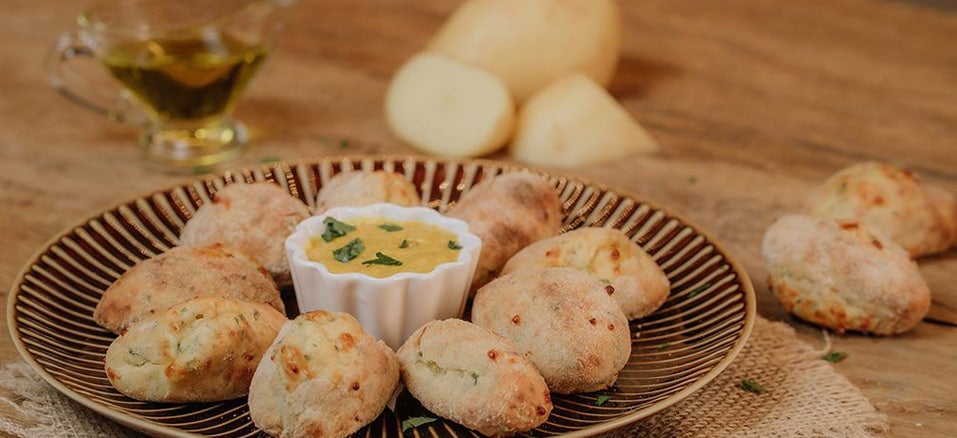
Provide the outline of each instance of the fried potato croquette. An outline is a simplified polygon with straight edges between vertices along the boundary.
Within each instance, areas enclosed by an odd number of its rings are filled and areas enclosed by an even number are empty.
[[[283,242],[299,222],[310,216],[309,209],[303,202],[287,193],[277,185],[266,182],[249,184],[228,184],[214,195],[211,202],[201,205],[182,230],[179,245],[194,247],[221,243],[245,253],[265,267],[280,287],[292,284]]]
[[[477,184],[469,191],[447,212],[447,216],[463,220],[469,225],[470,231],[482,239],[483,245],[472,286],[473,293],[481,286],[495,278],[510,257],[532,242],[557,235],[560,230],[562,216],[560,202],[557,191],[544,177],[528,172],[516,172],[498,175]]]
[[[807,321],[842,332],[850,330],[880,335],[889,335],[905,332],[913,328],[928,312],[931,300],[930,292],[917,267],[905,250],[877,230],[870,229],[863,223],[797,215],[788,215],[779,219],[767,230],[762,245],[762,251],[769,274],[769,287],[786,310]]]
[[[630,240],[625,233],[617,229],[588,227],[573,230],[563,234],[536,242],[524,248],[508,260],[501,275],[530,268],[567,267],[583,271],[614,286],[613,296],[629,320],[647,316],[659,308],[667,298],[670,290],[670,283],[664,272],[646,252]]]
[[[383,202],[406,206],[412,206],[419,205],[421,201],[413,183],[400,174],[382,171],[369,172],[357,171],[340,173],[330,178],[326,184],[322,186],[317,195],[314,213],[318,215],[331,208],[343,206],[363,206]]]
[[[399,368],[393,351],[381,341],[376,341],[365,332],[354,317],[346,313],[314,311],[302,314],[285,325],[265,354],[252,380],[248,401],[250,417],[257,426],[270,435],[289,438],[302,437],[346,437],[377,418],[398,386]]]
[[[107,376],[118,391],[137,400],[164,402],[206,402],[233,399],[247,394],[250,382],[264,352],[274,339],[287,317],[266,304],[230,300],[217,297],[205,297],[186,301],[137,323],[110,344],[105,357],[105,368]]]
[[[517,271],[498,278],[479,289],[474,299],[471,316],[472,321],[506,338],[539,369],[551,391],[564,394],[595,391],[612,386],[631,354],[630,332],[627,319],[617,302],[609,294],[610,286],[581,271],[570,268],[539,268]]]
[[[134,322],[167,309],[179,303],[193,298],[210,296],[265,303],[284,313],[285,308],[276,284],[262,266],[242,253],[218,244],[206,247],[175,247],[164,253],[138,263],[121,275],[103,294],[94,312],[94,320],[100,325],[115,333],[121,333]]]
[[[864,162],[841,170],[828,179],[809,200],[807,212],[814,216],[863,222],[873,229],[879,230],[903,247],[914,257],[945,251],[955,239],[954,218],[942,213],[935,205],[934,194],[930,193],[915,174],[888,163]]]
[[[462,320],[449,319],[431,322],[416,330],[397,352],[403,382],[410,393],[432,412],[489,436],[508,436],[529,430],[545,422],[552,409],[549,390],[543,378],[533,364],[526,359],[505,339],[489,330]]]

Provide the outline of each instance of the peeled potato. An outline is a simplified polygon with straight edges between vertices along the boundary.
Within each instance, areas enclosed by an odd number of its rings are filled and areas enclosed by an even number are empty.
[[[509,150],[515,159],[534,165],[558,167],[572,167],[610,161],[632,153],[653,151],[657,149],[657,143],[607,91],[586,76],[575,73],[559,79],[537,93],[525,103],[519,113],[515,136]]]
[[[437,54],[423,52],[414,56],[401,67],[394,76],[387,92],[385,106],[387,122],[395,135],[412,146],[427,152],[450,156],[478,156],[499,150],[508,139],[514,127],[515,115],[514,103],[503,82],[490,73]]]
[[[581,71],[603,86],[608,84],[616,68],[620,52],[622,27],[617,0],[467,0],[454,12],[431,40],[429,46],[431,50],[461,61],[486,69],[504,80],[516,101],[523,102],[538,90],[559,77],[574,71]]]

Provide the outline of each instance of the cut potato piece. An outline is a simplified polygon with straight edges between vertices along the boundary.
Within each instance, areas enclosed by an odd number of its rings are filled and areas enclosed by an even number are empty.
[[[523,102],[535,92],[561,76],[577,71],[583,72],[603,86],[608,84],[616,68],[620,53],[622,27],[619,9],[616,0],[467,0],[454,12],[430,42],[429,49],[466,63],[484,68],[503,79],[517,102]]]
[[[613,160],[632,153],[655,151],[658,145],[650,136],[610,94],[583,74],[573,74],[556,81],[532,97],[520,110],[514,139],[509,151],[517,160],[536,165],[556,167],[573,167]]]
[[[393,78],[387,93],[385,106],[387,122],[395,135],[412,146],[430,153],[451,156],[476,156],[493,152],[501,148],[511,135],[515,121],[515,111],[514,104],[503,82],[487,71],[452,60],[441,55],[424,52],[414,56],[399,69]]]

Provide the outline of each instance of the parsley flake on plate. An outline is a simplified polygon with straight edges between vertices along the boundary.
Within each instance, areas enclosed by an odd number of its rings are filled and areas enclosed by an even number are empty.
[[[379,225],[379,228],[388,232],[394,232],[403,230],[403,227],[399,225],[395,224],[388,223],[384,223],[384,224]]]
[[[707,282],[696,288],[689,293],[687,297],[691,298],[699,294],[704,291],[710,287],[711,287],[711,282]]]
[[[608,402],[612,397],[609,395],[605,394],[601,394],[596,397],[595,403],[594,401],[595,406],[601,406]]]
[[[449,249],[456,250],[462,249],[462,247],[460,244],[453,240],[449,240],[447,245]]]
[[[437,421],[437,418],[429,417],[410,417],[402,422],[402,428],[403,432],[408,430],[419,426]]]

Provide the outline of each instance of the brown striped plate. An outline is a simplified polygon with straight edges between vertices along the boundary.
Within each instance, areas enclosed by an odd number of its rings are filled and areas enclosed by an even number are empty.
[[[128,268],[175,246],[181,229],[197,208],[225,184],[271,180],[312,207],[318,188],[336,173],[351,169],[380,169],[401,173],[417,184],[425,204],[443,212],[478,181],[499,173],[517,170],[520,166],[487,160],[450,160],[403,156],[333,157],[292,163],[276,163],[210,176],[121,203],[79,224],[51,240],[24,268],[9,293],[7,321],[17,350],[45,380],[67,396],[117,422],[155,436],[183,437],[188,436],[244,437],[264,435],[250,422],[245,399],[203,404],[165,404],[135,401],[120,394],[112,387],[103,370],[103,355],[115,336],[93,323],[92,313],[103,291]],[[554,394],[554,410],[546,423],[526,435],[535,436],[558,435],[585,436],[608,432],[645,418],[689,396],[725,369],[745,344],[755,317],[755,293],[745,270],[719,245],[700,230],[660,208],[617,190],[582,180],[533,170],[547,176],[559,191],[563,202],[564,231],[585,226],[611,227],[623,230],[661,265],[673,283],[670,297],[661,309],[649,317],[631,322],[634,351],[614,386],[607,391],[569,396]],[[361,436],[476,436],[473,432],[449,421],[437,421],[402,432],[403,419],[431,415],[404,392],[394,406],[357,434]]]

